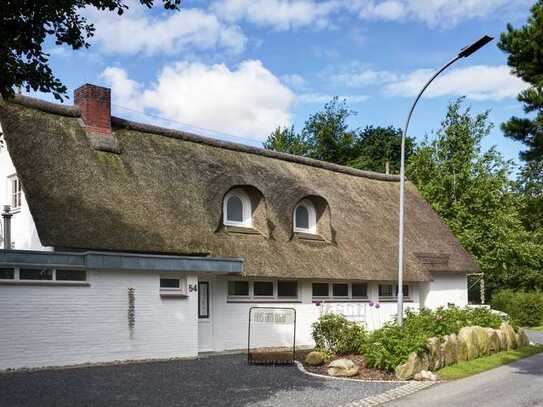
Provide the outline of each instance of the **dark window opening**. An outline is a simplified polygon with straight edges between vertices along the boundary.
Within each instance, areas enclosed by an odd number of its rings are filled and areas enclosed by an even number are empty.
[[[313,297],[328,297],[329,295],[329,287],[328,283],[313,283],[312,286],[312,293]]]
[[[336,297],[348,297],[348,284],[333,284],[332,290],[333,292],[333,296]]]
[[[50,269],[20,269],[19,274],[21,280],[53,280],[53,271]]]
[[[274,294],[273,286],[273,282],[269,281],[256,281],[253,286],[254,292],[254,296],[266,296],[266,297],[275,295]]]
[[[160,288],[172,288],[176,289],[180,288],[180,281],[179,279],[165,278],[161,278],[160,281]]]
[[[277,284],[278,298],[297,298],[298,296],[298,283],[295,281],[278,281]]]
[[[228,295],[231,296],[248,296],[249,294],[249,283],[246,281],[229,281],[228,284]]]

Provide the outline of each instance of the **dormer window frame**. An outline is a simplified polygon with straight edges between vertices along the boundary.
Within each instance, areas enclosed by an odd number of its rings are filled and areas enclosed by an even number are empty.
[[[253,228],[252,211],[252,206],[250,198],[248,194],[244,190],[239,188],[236,188],[229,191],[225,196],[223,200],[223,224],[226,226],[230,226],[248,228]],[[240,221],[229,219],[228,214],[228,205],[231,198],[237,198],[240,200],[242,208],[242,220]]]
[[[298,203],[294,209],[293,214],[293,228],[294,232],[299,233],[310,234],[317,235],[317,219],[315,206],[313,202],[309,199],[305,198]],[[305,208],[308,217],[307,222],[308,227],[307,228],[299,226],[297,222],[297,212],[300,207]]]
[[[17,174],[13,173],[7,177],[8,179],[8,186],[9,200],[11,207],[12,212],[17,212],[21,210],[22,204],[22,188],[20,180]]]

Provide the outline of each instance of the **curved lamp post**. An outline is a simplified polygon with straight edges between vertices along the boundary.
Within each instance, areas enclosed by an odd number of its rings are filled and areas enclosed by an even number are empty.
[[[418,94],[409,112],[402,135],[401,146],[400,181],[400,203],[399,226],[398,284],[397,297],[397,320],[400,326],[403,322],[403,288],[404,232],[404,205],[405,183],[405,141],[410,120],[416,105],[424,92],[433,80],[437,78],[440,74],[450,66],[462,58],[468,57],[493,40],[493,37],[485,35],[474,43],[463,48],[457,55],[434,74],[423,87]]]

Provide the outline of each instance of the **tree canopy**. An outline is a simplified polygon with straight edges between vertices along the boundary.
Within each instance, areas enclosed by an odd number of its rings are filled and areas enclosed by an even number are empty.
[[[524,143],[527,149],[521,153],[521,158],[528,161],[535,160],[543,160],[543,0],[539,0],[531,9],[531,14],[526,25],[517,30],[509,23],[506,32],[502,33],[498,47],[508,54],[508,65],[512,67],[512,72],[530,85],[518,95],[518,100],[522,103],[525,112],[535,115],[535,117],[527,118],[512,117],[509,121],[503,124],[502,128],[506,136]]]
[[[384,172],[386,161],[390,163],[391,172],[398,172],[400,164],[401,130],[390,127],[379,127],[369,126],[363,129],[349,129],[348,119],[357,113],[347,108],[345,100],[341,101],[336,97],[326,104],[323,109],[312,115],[307,119],[300,133],[296,133],[293,127],[289,128],[277,128],[268,138],[264,144],[265,148],[349,166],[360,169]],[[410,138],[406,139],[406,152],[408,156],[413,150],[414,141]]]
[[[31,90],[52,93],[56,99],[62,100],[68,90],[54,74],[49,64],[49,55],[43,50],[43,44],[49,36],[53,37],[56,45],[66,45],[75,50],[90,47],[88,40],[94,35],[95,26],[79,13],[86,7],[92,6],[102,11],[116,12],[121,16],[128,7],[128,0],[42,0],[38,1],[18,0],[3,0],[0,9],[0,94],[4,97],[13,96],[15,87],[24,87],[27,91]],[[162,0],[164,8],[171,10],[177,10],[182,0]],[[140,4],[151,8],[155,0],[138,0]]]
[[[463,109],[463,98],[450,104],[447,114],[433,140],[423,142],[411,157],[408,167],[408,176],[416,185],[423,196],[442,217],[465,248],[475,256],[485,274],[488,288],[492,290],[499,287],[543,288],[543,244],[533,240],[533,236],[524,226],[522,213],[525,209],[525,203],[515,192],[515,183],[508,178],[512,167],[494,148],[483,152],[480,143],[489,133],[492,126],[488,121],[488,113],[474,114],[468,109]]]

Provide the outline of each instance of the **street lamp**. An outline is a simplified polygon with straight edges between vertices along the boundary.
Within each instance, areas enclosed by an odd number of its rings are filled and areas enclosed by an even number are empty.
[[[493,40],[494,38],[486,35],[475,42],[461,49],[457,55],[434,74],[423,87],[417,96],[409,112],[402,135],[401,146],[400,181],[400,203],[399,226],[398,282],[397,297],[397,321],[400,326],[403,322],[403,281],[404,225],[404,207],[405,173],[405,141],[410,120],[416,105],[424,92],[433,80],[441,74],[445,70],[460,59],[468,57]]]

